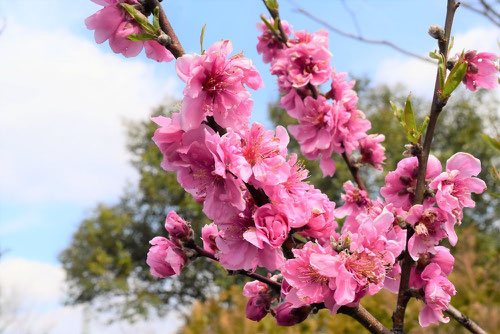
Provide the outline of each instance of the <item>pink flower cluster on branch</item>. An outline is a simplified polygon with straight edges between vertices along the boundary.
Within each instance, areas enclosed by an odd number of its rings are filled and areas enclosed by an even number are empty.
[[[281,98],[280,104],[298,123],[287,128],[300,144],[302,153],[307,159],[319,160],[324,176],[335,173],[334,152],[342,155],[358,186],[349,181],[344,184],[343,205],[339,207],[324,194],[307,182],[308,172],[298,160],[297,155],[288,153],[289,136],[285,128],[279,126],[273,131],[257,123],[249,124],[253,103],[249,89],[257,90],[263,87],[263,82],[252,61],[240,53],[231,56],[232,44],[228,39],[217,42],[200,55],[185,55],[163,11],[154,21],[158,35],[151,40],[131,41],[129,35],[144,35],[149,25],[130,13],[130,6],[147,16],[144,3],[137,0],[91,0],[105,7],[86,20],[87,27],[95,32],[96,43],[108,40],[113,51],[132,58],[145,49],[147,57],[162,62],[172,61],[174,56],[157,37],[165,35],[178,45],[169,49],[177,56],[176,69],[179,78],[186,84],[180,113],[151,118],[159,127],[152,138],[163,155],[162,168],[176,173],[179,184],[203,205],[203,212],[214,222],[202,228],[203,249],[196,245],[191,225],[171,210],[164,225],[169,237],[154,237],[147,258],[153,276],[164,277],[176,275],[196,257],[203,256],[219,262],[225,269],[259,279],[246,284],[243,293],[248,299],[246,314],[249,319],[259,321],[270,312],[280,326],[292,326],[306,319],[312,310],[326,306],[334,314],[343,310],[359,310],[361,299],[385,289],[400,293],[408,287],[416,289],[425,303],[419,315],[420,326],[449,321],[443,314],[456,290],[447,277],[453,269],[454,259],[449,249],[439,245],[446,237],[452,246],[458,242],[455,227],[463,217],[463,208],[476,206],[470,193],[482,193],[486,188],[485,182],[475,177],[482,171],[480,161],[467,153],[457,153],[447,161],[445,173],[438,158],[430,155],[430,144],[424,160],[421,152],[400,161],[395,171],[389,172],[380,191],[383,198],[370,199],[357,170],[364,163],[382,171],[385,158],[384,135],[366,133],[372,126],[357,106],[358,100],[353,81],[346,81],[347,74],[337,72],[331,67],[328,34],[324,29],[314,33],[296,31],[285,21],[279,21],[278,9],[269,9],[274,19],[259,24],[258,51],[277,77]],[[465,87],[473,91],[480,87],[491,89],[498,86],[497,54],[470,51],[460,57]],[[280,273],[265,277],[253,273],[259,267]],[[372,330],[372,324],[385,334],[383,326],[365,318]],[[319,92],[319,86],[329,83],[329,90],[324,94]],[[336,219],[344,219],[341,230]],[[158,2],[150,2],[147,7],[156,6]]]
[[[346,153],[350,155],[355,149],[359,149],[361,156],[358,163],[371,165],[379,170],[385,159],[384,154],[385,150],[380,143],[385,137],[381,135],[367,135],[366,131],[370,129],[371,125],[362,112],[356,108],[358,98],[356,92],[352,89],[355,83],[346,81],[346,73],[336,73],[330,64],[331,54],[328,49],[328,32],[321,30],[312,34],[305,31],[294,31],[292,36],[285,45],[271,29],[263,23],[258,23],[258,27],[263,33],[258,37],[259,41],[257,49],[263,56],[265,62],[271,62],[271,73],[277,76],[279,89],[283,95],[280,104],[290,115],[298,121],[298,125],[289,125],[289,130],[300,144],[302,154],[309,160],[320,160],[320,166],[325,176],[334,174],[336,167],[332,156],[334,152],[338,154]],[[323,95],[318,95],[318,87],[331,80],[331,90]],[[292,29],[286,21],[281,21],[286,33],[290,34]],[[270,25],[275,24],[271,18]]]
[[[139,34],[143,32],[140,26],[126,11],[122,6],[122,4],[138,5],[138,0],[91,0],[97,4],[105,7],[85,20],[87,28],[95,31],[95,41],[100,44],[108,40],[111,48],[115,53],[120,53],[127,57],[135,57],[144,49],[148,58],[161,62],[171,62],[174,58],[173,54],[155,40],[139,41],[132,41],[126,38],[133,34]]]

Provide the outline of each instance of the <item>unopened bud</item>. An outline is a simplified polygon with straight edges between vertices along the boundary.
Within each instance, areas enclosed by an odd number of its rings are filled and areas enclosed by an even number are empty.
[[[429,28],[428,32],[430,36],[438,40],[443,40],[444,38],[444,30],[438,25],[431,25]]]
[[[310,305],[306,305],[298,308],[293,308],[292,304],[288,302],[285,302],[280,305],[274,309],[275,313],[275,316],[278,326],[292,326],[299,323],[303,322],[309,315],[312,309]]]
[[[163,32],[157,37],[157,41],[162,45],[165,46],[169,46],[172,42],[172,38]]]
[[[172,211],[168,213],[165,223],[165,227],[168,232],[172,238],[179,239],[179,240],[186,239],[190,234],[191,227],[190,223],[186,221],[179,217],[175,211]]]
[[[271,301],[269,296],[265,294],[260,294],[250,298],[247,303],[246,308],[246,317],[251,320],[255,321],[259,321],[265,317],[270,311]]]

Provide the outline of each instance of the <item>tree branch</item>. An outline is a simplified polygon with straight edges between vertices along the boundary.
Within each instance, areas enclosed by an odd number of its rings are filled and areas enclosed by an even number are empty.
[[[342,306],[338,311],[338,313],[346,314],[356,320],[367,329],[370,333],[379,334],[388,334],[391,332],[360,304],[355,307],[348,307]]]
[[[424,197],[426,172],[427,164],[434,132],[439,115],[448,100],[440,98],[440,91],[439,72],[438,70],[436,77],[433,100],[431,105],[430,118],[425,137],[422,152],[417,155],[418,161],[418,166],[417,181],[415,193],[414,204],[422,204]],[[409,286],[410,273],[413,261],[408,251],[408,242],[414,232],[410,227],[407,231],[407,237],[404,257],[402,263],[402,271],[396,309],[392,316],[393,322],[393,326],[392,333],[404,334],[404,325],[405,311],[410,297],[407,293]],[[447,0],[447,10],[444,29],[445,33],[442,39],[438,40],[440,52],[444,57],[444,61],[446,64],[448,53],[448,46],[450,39],[452,25],[455,12],[459,5],[455,0]]]
[[[359,168],[353,164],[346,152],[345,152],[341,154],[348,167],[350,172],[358,186],[358,188],[362,190],[366,190],[366,188],[362,180],[361,176],[359,172]]]
[[[472,333],[479,334],[486,334],[488,333],[484,330],[476,323],[457,309],[453,306],[449,304],[448,310],[445,311],[446,315],[447,314],[458,322]]]
[[[370,39],[352,33],[346,32],[336,27],[322,19],[316,16],[300,6],[296,5],[295,11],[296,11],[316,22],[319,23],[328,29],[336,33],[345,37],[360,41],[365,43],[372,44],[384,45],[393,49],[401,53],[418,59],[429,63],[436,64],[432,59],[425,57],[419,55],[410,51],[404,49],[389,41],[384,40],[380,40]]]
[[[500,16],[492,7],[487,4],[485,5],[483,4],[484,8],[485,9],[479,9],[466,2],[461,1],[461,5],[463,5],[463,7],[468,9],[476,13],[485,17],[493,23],[498,27],[500,27]],[[484,1],[481,1],[481,3],[485,3]]]

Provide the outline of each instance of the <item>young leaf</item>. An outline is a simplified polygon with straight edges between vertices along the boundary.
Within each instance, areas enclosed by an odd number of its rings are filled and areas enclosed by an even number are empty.
[[[454,90],[456,89],[463,79],[467,71],[468,63],[463,61],[462,56],[455,65],[448,76],[440,97],[443,99],[449,97]]]
[[[159,12],[159,7],[156,7],[154,10],[153,23],[153,27],[156,32],[158,32],[160,29]]]
[[[485,141],[494,148],[499,151],[500,151],[500,140],[498,139],[493,138],[485,134],[480,134],[483,140]]]
[[[413,130],[416,130],[416,125],[414,113],[412,106],[411,99],[411,92],[410,94],[407,98],[404,108],[404,118],[407,132],[409,132]]]
[[[143,29],[146,32],[153,35],[156,35],[156,32],[153,26],[148,20],[146,16],[139,11],[132,5],[124,3],[121,3],[121,5],[130,15]]]
[[[272,10],[274,10],[278,9],[278,5],[279,7],[277,0],[265,0],[265,3],[268,8]]]
[[[261,17],[261,19],[264,23],[271,31],[275,31],[274,27],[271,24],[263,15],[259,16]]]
[[[205,51],[203,47],[204,37],[205,30],[206,26],[206,23],[202,28],[200,36],[200,40],[201,54],[203,55]]]
[[[128,36],[127,37],[128,40],[133,41],[144,41],[155,40],[155,36],[147,33],[143,33],[139,34],[132,34]]]
[[[405,124],[403,118],[403,110],[397,107],[394,102],[390,101],[389,100],[392,109],[393,111],[394,116],[398,119],[399,123],[404,127],[405,127]]]
[[[453,48],[454,42],[454,36],[451,36],[451,37],[448,48],[448,52],[449,54],[452,48]]]

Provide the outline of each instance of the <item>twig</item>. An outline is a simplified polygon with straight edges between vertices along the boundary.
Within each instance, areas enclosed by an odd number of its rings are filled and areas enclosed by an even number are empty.
[[[484,330],[476,323],[468,317],[451,305],[450,304],[448,308],[449,309],[444,312],[449,315],[472,333],[479,334],[486,334],[488,333]]]
[[[467,2],[461,2],[461,5],[463,5],[463,7],[468,9],[472,11],[485,17],[497,26],[500,27],[500,16],[493,10],[494,9],[487,4],[486,3],[485,9],[482,10],[477,8],[473,6]]]
[[[305,9],[298,6],[294,9],[298,12],[304,15],[314,21],[321,24],[330,30],[336,33],[345,37],[357,40],[365,43],[372,44],[384,45],[393,49],[401,53],[418,59],[429,63],[436,64],[433,60],[429,58],[421,56],[410,51],[404,49],[389,41],[383,40],[378,40],[370,39],[354,34],[344,31],[336,27],[322,19],[316,16]]]
[[[163,8],[160,4],[158,0],[144,0],[145,9],[151,12],[157,7],[159,8],[159,12],[160,26],[161,30],[170,37],[171,41],[166,47],[173,55],[175,58],[179,58],[185,54],[184,50],[169,21]]]
[[[439,115],[447,101],[440,98],[440,93],[439,71],[437,72],[434,93],[430,114],[430,119],[425,136],[422,152],[417,156],[419,165],[418,163],[417,183],[415,193],[414,204],[423,204],[427,163],[429,157],[432,140],[435,128]],[[408,251],[408,242],[414,232],[413,229],[407,229],[407,236],[404,257],[402,263],[402,269],[396,309],[392,316],[393,322],[393,326],[392,333],[404,334],[404,325],[405,311],[410,297],[407,293],[409,285],[410,273],[413,261]],[[448,52],[448,46],[450,38],[452,25],[455,12],[459,5],[455,0],[447,0],[447,10],[445,22],[445,33],[443,39],[438,40],[440,52],[444,57],[444,61],[446,64]]]
[[[346,152],[345,151],[341,154],[348,167],[350,172],[358,186],[359,190],[366,190],[366,188],[362,180],[361,176],[359,172],[359,168],[353,164]]]
[[[388,334],[391,332],[371,314],[360,304],[355,307],[346,307],[344,306],[339,309],[338,312],[339,313],[345,314],[353,318],[366,328],[370,333],[379,334]]]
[[[344,8],[349,14],[350,15],[357,32],[359,36],[362,36],[362,32],[356,15],[354,11],[347,5],[346,0],[341,0],[341,2]]]

